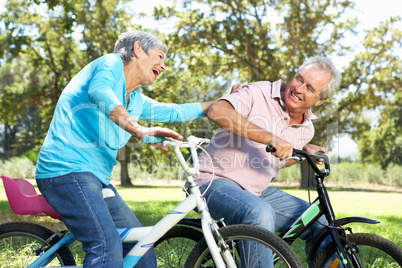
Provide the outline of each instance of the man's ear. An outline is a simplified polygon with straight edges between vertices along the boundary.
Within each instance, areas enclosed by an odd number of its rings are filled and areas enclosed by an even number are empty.
[[[133,52],[133,56],[137,58],[139,58],[141,54],[143,51],[141,44],[139,42],[135,42],[134,45]]]
[[[327,99],[325,97],[324,99],[320,99],[315,102],[314,106],[318,106],[319,105]]]

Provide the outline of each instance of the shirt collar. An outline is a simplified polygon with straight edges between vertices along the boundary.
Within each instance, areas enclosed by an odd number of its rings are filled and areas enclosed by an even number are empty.
[[[284,101],[282,99],[282,92],[285,92],[287,85],[283,80],[277,80],[279,81],[275,81],[272,85],[272,88],[271,95],[273,99],[278,99],[280,105],[284,107],[286,107],[286,105]]]

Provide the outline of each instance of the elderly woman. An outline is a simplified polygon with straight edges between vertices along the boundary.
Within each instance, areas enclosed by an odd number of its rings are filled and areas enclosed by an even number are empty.
[[[145,96],[136,89],[139,87],[152,84],[166,68],[164,64],[167,48],[163,42],[145,32],[130,30],[119,37],[115,45],[114,53],[103,56],[90,63],[73,78],[60,96],[49,130],[39,155],[36,172],[36,179],[38,187],[46,199],[61,216],[62,221],[82,244],[86,255],[83,267],[123,267],[123,247],[116,228],[142,226],[138,220],[110,183],[110,175],[115,164],[118,149],[124,146],[132,136],[142,139],[146,135],[162,136],[183,139],[177,132],[164,128],[151,128],[143,127],[137,123],[138,119],[156,122],[182,122],[202,118],[213,102],[178,105],[159,103]],[[150,250],[136,267],[156,267],[156,262],[154,252]],[[102,188],[110,188],[116,196],[104,199],[102,195]],[[163,150],[168,150],[159,143],[155,145]]]

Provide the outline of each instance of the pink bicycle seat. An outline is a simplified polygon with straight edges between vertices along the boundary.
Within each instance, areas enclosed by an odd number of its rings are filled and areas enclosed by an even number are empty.
[[[35,189],[29,181],[21,179],[14,179],[4,176],[0,176],[3,180],[4,187],[10,206],[14,213],[20,215],[49,216],[56,219],[60,219],[60,215],[49,205],[43,196],[37,194]]]

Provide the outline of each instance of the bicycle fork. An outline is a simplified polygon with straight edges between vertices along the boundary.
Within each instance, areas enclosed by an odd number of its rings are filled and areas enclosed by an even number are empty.
[[[234,259],[230,253],[229,248],[226,244],[223,238],[220,234],[218,228],[219,228],[206,209],[201,210],[201,223],[204,236],[211,254],[217,268],[231,267],[235,268],[236,267]],[[224,266],[226,261],[226,263],[229,266]]]
[[[236,268],[235,261],[230,253],[229,248],[222,237],[219,232],[219,228],[216,222],[215,222],[210,214],[206,205],[206,200],[201,196],[201,204],[196,205],[199,209],[201,217],[201,221],[202,229],[205,239],[215,264],[217,268],[231,267]],[[229,266],[225,266],[226,261],[226,264]]]
[[[348,256],[351,257],[354,268],[360,268],[361,266],[348,242],[345,230],[341,227],[335,227],[335,214],[329,200],[328,194],[325,187],[322,182],[322,179],[316,174],[317,187],[317,191],[319,194],[319,199],[322,206],[323,211],[329,223],[328,229],[333,242],[336,244],[337,250],[343,267],[348,268],[352,267],[350,262]],[[339,238],[344,237],[346,244]],[[338,231],[340,232],[338,235]]]
[[[343,267],[349,268],[352,267],[356,268],[360,268],[362,267],[359,261],[356,256],[356,253],[358,253],[358,249],[348,241],[346,232],[344,228],[340,227],[336,227],[334,228],[330,228],[330,233],[333,240],[334,240],[337,245],[338,254],[341,256],[341,260]],[[335,241],[333,237],[333,231],[336,238],[339,242]],[[342,253],[349,257],[350,258],[347,258],[341,255]],[[351,231],[351,229],[347,227],[347,230]]]

